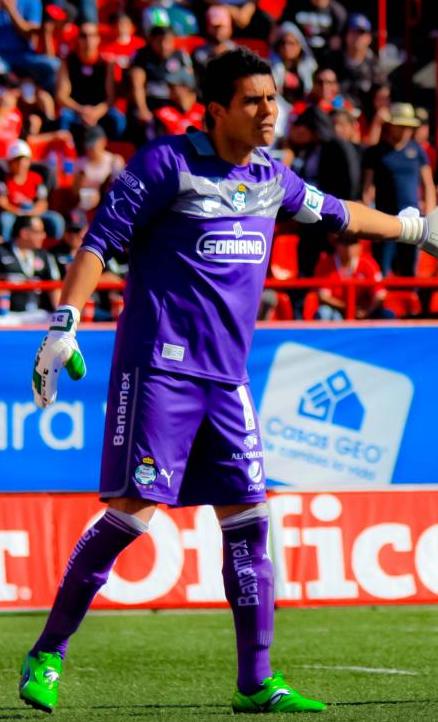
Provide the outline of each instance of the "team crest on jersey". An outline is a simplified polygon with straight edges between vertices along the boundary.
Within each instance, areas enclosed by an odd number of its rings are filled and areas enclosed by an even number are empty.
[[[240,212],[244,210],[246,206],[246,201],[247,189],[244,184],[239,184],[236,189],[231,198],[233,207],[235,208],[235,210]]]
[[[147,456],[142,458],[142,463],[137,466],[134,473],[135,479],[137,483],[143,486],[146,486],[154,483],[157,477],[157,469],[155,465],[155,460],[151,456]]]

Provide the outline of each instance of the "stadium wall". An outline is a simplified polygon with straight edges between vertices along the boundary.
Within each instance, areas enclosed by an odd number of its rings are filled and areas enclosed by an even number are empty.
[[[271,549],[276,572],[278,605],[312,606],[325,604],[430,603],[438,600],[438,485],[438,465],[435,452],[438,391],[434,376],[438,358],[437,325],[425,324],[298,326],[257,329],[249,365],[255,403],[259,411],[270,487]],[[92,328],[81,332],[81,343],[89,366],[88,376],[78,385],[62,377],[60,401],[42,412],[34,406],[26,379],[30,379],[34,351],[41,337],[41,330],[5,330],[1,332],[0,451],[0,610],[49,607],[59,578],[76,539],[103,509],[91,491],[96,490],[113,330]],[[159,510],[147,538],[141,539],[122,555],[109,581],[96,600],[96,608],[221,606],[225,604],[220,574],[221,560],[220,536],[209,508]],[[249,483],[256,474],[249,441],[241,451],[247,454]]]

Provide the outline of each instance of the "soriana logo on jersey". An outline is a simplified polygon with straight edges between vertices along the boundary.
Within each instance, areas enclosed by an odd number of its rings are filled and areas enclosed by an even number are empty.
[[[272,365],[261,407],[260,416],[267,474],[270,478],[298,487],[375,485],[391,482],[413,394],[413,385],[408,376],[342,356],[317,350],[300,344],[286,343],[279,348]]]
[[[196,251],[203,259],[217,263],[241,263],[260,264],[265,260],[267,246],[265,237],[262,232],[248,231],[244,231],[240,222],[236,222],[231,231],[211,231],[204,234],[197,240]]]

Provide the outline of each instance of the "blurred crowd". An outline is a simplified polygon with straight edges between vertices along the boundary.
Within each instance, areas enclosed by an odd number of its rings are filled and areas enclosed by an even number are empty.
[[[367,16],[358,12],[353,1],[323,0],[69,0],[0,0],[0,280],[60,280],[74,256],[104,192],[138,146],[164,134],[184,133],[189,127],[203,128],[204,110],[200,89],[207,60],[239,44],[246,45],[270,61],[277,86],[280,114],[272,154],[321,190],[395,214],[410,206],[425,214],[436,205],[436,152],[431,142],[431,109],[408,101],[400,67],[407,58],[392,45],[393,53],[377,54],[375,29]],[[309,292],[265,290],[260,310],[260,319],[307,318],[338,320],[346,316],[345,291],[335,282],[347,277],[369,280],[374,284],[358,293],[356,309],[357,319],[429,316],[438,314],[438,295],[430,290],[386,291],[381,280],[388,275],[438,277],[437,265],[410,246],[394,243],[378,244],[348,236],[334,238],[314,226],[300,227],[279,219],[268,276],[287,281],[297,277],[327,279],[327,286]],[[54,307],[60,292],[0,292],[0,317],[36,319]],[[84,320],[116,320],[123,305],[120,289],[96,293],[84,309]],[[102,280],[119,281],[127,271],[127,258],[111,258]]]

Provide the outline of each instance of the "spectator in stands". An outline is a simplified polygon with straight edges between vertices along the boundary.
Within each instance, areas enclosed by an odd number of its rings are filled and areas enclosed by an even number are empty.
[[[40,173],[31,168],[32,160],[32,153],[29,145],[24,140],[18,140],[10,145],[7,156],[8,164],[8,169],[0,185],[0,232],[6,242],[11,239],[11,231],[17,216],[38,216],[42,219],[47,233],[51,238],[58,239],[62,237],[64,230],[64,219],[59,213],[48,209],[48,189],[43,177]]]
[[[33,77],[40,85],[50,92],[54,92],[56,75],[59,67],[59,59],[36,53],[33,47],[32,41],[41,28],[42,18],[42,5],[41,0],[2,0],[0,7],[0,65],[2,74],[11,70],[19,74]]]
[[[435,177],[437,166],[437,150],[435,146],[430,143],[430,120],[429,113],[426,108],[419,107],[414,110],[420,126],[414,131],[414,139],[423,149],[426,153],[431,167],[433,176]]]
[[[193,126],[202,131],[205,112],[205,108],[197,99],[195,78],[193,74],[181,68],[179,72],[167,75],[167,80],[170,90],[170,104],[157,109],[154,113],[158,126],[158,133],[171,134],[180,134],[186,132],[187,128]]]
[[[176,36],[184,36],[197,35],[199,32],[198,20],[186,2],[182,2],[179,0],[143,0],[142,5],[145,6],[142,13],[141,26],[146,37],[154,26],[171,27]]]
[[[205,35],[206,27],[206,13],[212,4],[227,7],[231,15],[233,26],[233,35],[237,38],[247,38],[260,41],[269,42],[274,26],[273,18],[264,11],[258,7],[258,0],[197,0],[194,3],[194,8],[197,15],[200,19],[201,33]]]
[[[117,108],[113,107],[114,97],[114,79],[112,65],[104,60],[99,56],[100,37],[97,24],[85,23],[80,26],[77,50],[71,52],[61,64],[61,68],[58,76],[56,98],[61,108],[60,115],[60,125],[61,129],[71,130],[78,138],[84,128],[102,125],[110,138],[114,139],[118,138],[123,134],[126,124],[125,117]]]
[[[381,140],[383,126],[387,123],[390,116],[391,94],[391,84],[387,83],[373,85],[363,105],[363,112],[360,117],[362,140],[367,145],[375,145]]]
[[[339,50],[347,18],[347,10],[336,0],[287,0],[280,22],[289,21],[296,23],[303,33],[318,62],[322,60],[329,50]]]
[[[61,0],[61,6],[64,5],[68,11],[74,22],[79,24],[86,23],[98,24],[98,9],[96,0],[64,0],[64,2]]]
[[[48,92],[41,88],[30,78],[25,78],[20,85],[17,106],[22,116],[25,130],[24,133],[36,134],[42,132],[54,130],[56,121],[56,112],[54,98]]]
[[[390,109],[389,121],[385,129],[383,140],[368,149],[364,157],[364,176],[363,201],[368,205],[375,204],[376,209],[389,213],[397,214],[407,207],[419,208],[420,190],[423,190],[424,206],[421,211],[427,214],[434,208],[436,201],[436,191],[427,155],[421,146],[413,140],[414,130],[419,127],[419,122],[415,115],[414,109],[410,103],[394,103]],[[414,275],[418,247],[390,242],[386,244],[374,244],[373,254],[380,264],[384,276],[393,271],[399,275]]]
[[[360,197],[360,164],[358,155],[352,144],[335,136],[331,118],[319,108],[311,106],[292,125],[289,134],[289,142],[293,155],[291,166],[308,184],[315,185],[321,190],[347,200],[354,200]],[[298,248],[298,261],[300,275],[307,277],[312,276],[321,251],[330,248],[327,235],[318,227],[309,225],[300,227],[300,240]]]
[[[386,80],[386,76],[377,57],[371,49],[372,37],[372,27],[368,18],[364,15],[355,13],[348,18],[343,48],[328,55],[325,61],[328,66],[333,68],[339,81],[341,92],[351,98],[357,106],[362,106],[372,86],[378,83],[382,84]]]
[[[227,6],[215,5],[211,5],[207,10],[205,14],[205,33],[207,42],[195,49],[192,55],[193,64],[199,87],[202,86],[204,72],[208,61],[212,58],[228,50],[232,50],[236,44],[232,41],[233,27],[230,11]]]
[[[345,279],[354,279],[369,280],[374,285],[367,288],[358,288],[356,298],[356,319],[387,319],[394,318],[394,313],[383,306],[387,291],[381,286],[382,275],[378,264],[369,254],[362,252],[360,243],[354,235],[347,233],[334,237],[335,247],[334,254],[323,253],[315,271],[315,275],[333,282]],[[314,318],[327,321],[344,319],[347,305],[346,291],[340,286],[330,286],[319,288],[319,306]]]
[[[19,138],[23,126],[22,115],[17,106],[18,94],[16,90],[11,86],[10,81],[6,78],[2,78],[0,82],[0,159],[6,158],[8,151],[10,145]]]
[[[294,110],[295,114],[300,114],[309,104],[314,105],[327,114],[339,109],[346,109],[353,113],[356,112],[353,103],[340,92],[339,83],[335,71],[328,67],[322,66],[317,69],[314,74],[312,91],[303,103],[297,102],[294,106]]]
[[[146,47],[139,50],[134,59],[130,73],[132,85],[132,105],[130,109],[130,128],[129,137],[133,139],[135,143],[141,144],[149,134],[153,133],[153,111],[168,104],[170,96],[170,90],[166,80],[169,73],[176,73],[183,69],[193,73],[193,68],[190,56],[185,52],[175,49],[174,34],[171,28],[156,26],[151,29]]]
[[[362,162],[363,148],[361,141],[360,126],[358,120],[350,111],[343,109],[332,112],[331,117],[336,138],[337,137],[352,144],[358,155],[359,161]]]
[[[124,93],[123,85],[126,85],[126,78],[125,74],[138,50],[145,46],[145,40],[139,36],[135,34],[135,27],[130,17],[123,11],[113,15],[111,19],[116,28],[116,35],[115,39],[101,45],[101,55],[107,62],[112,63],[117,87],[115,94],[117,98]]]
[[[16,218],[12,228],[11,242],[0,245],[0,279],[5,280],[23,281],[30,280],[59,280],[60,276],[57,265],[53,256],[42,248],[46,235],[41,218],[31,215]],[[37,291],[19,291],[11,293],[10,310],[20,312],[30,312],[40,308],[51,312],[58,305],[60,290],[56,290],[48,293],[41,293]]]
[[[270,59],[277,87],[282,89],[281,93],[288,103],[292,104],[311,92],[313,85],[313,75],[317,68],[317,63],[303,35],[297,26],[291,22],[284,22],[278,29]]]
[[[84,236],[88,226],[85,212],[75,208],[69,215],[66,221],[65,232],[63,237],[60,242],[51,248],[50,252],[56,260],[61,278],[65,277],[68,267],[74,258],[81,245]]]
[[[95,126],[86,130],[83,142],[84,150],[84,155],[80,156],[76,162],[76,171],[72,189],[77,193],[79,205],[83,210],[88,211],[95,209],[99,203],[103,194],[111,181],[117,177],[125,165],[124,159],[120,155],[107,151],[107,137],[104,130],[99,126]]]

